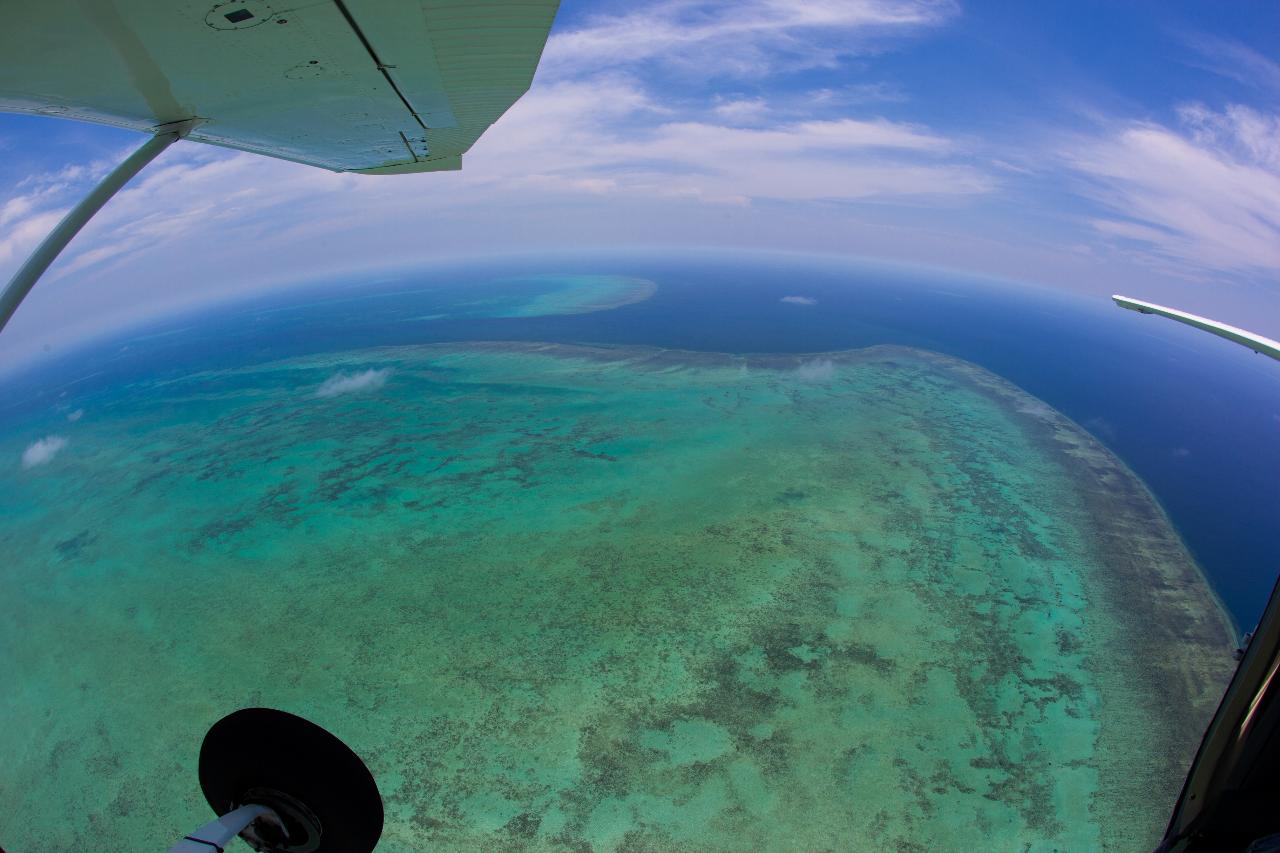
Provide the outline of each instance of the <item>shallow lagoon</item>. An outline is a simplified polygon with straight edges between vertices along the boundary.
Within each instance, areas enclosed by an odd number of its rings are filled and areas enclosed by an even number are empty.
[[[86,406],[61,453],[37,468],[0,472],[0,548],[20,558],[0,579],[3,632],[5,695],[0,836],[15,850],[68,848],[107,835],[158,848],[204,819],[193,766],[202,732],[229,709],[259,703],[302,713],[339,734],[367,758],[388,803],[383,849],[826,849],[1131,849],[1154,842],[1229,666],[1230,627],[1168,522],[1140,482],[1098,443],[1047,406],[971,364],[900,346],[803,356],[740,357],[634,348],[454,344],[325,354],[133,384]],[[25,808],[54,810],[38,840],[15,817]],[[30,431],[6,431],[0,454],[17,460]]]

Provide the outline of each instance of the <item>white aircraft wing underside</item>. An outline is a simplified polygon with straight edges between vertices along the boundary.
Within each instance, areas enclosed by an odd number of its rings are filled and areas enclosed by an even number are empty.
[[[0,111],[60,116],[146,131],[196,118],[199,122],[186,138],[341,171],[386,174],[460,168],[461,154],[529,88],[559,0],[207,0],[6,0],[0,9]]]

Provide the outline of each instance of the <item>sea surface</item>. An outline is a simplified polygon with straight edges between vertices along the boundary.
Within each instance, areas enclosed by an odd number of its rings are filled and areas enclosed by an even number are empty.
[[[550,255],[348,276],[156,323],[92,344],[0,381],[0,676],[6,681],[0,759],[0,844],[10,851],[72,848],[108,836],[158,850],[205,819],[193,765],[203,732],[219,717],[247,704],[281,707],[322,723],[365,756],[388,804],[383,849],[1138,849],[1157,840],[1201,731],[1230,672],[1234,635],[1255,621],[1275,576],[1280,439],[1280,369],[1240,348],[1097,300],[935,271],[792,254]]]

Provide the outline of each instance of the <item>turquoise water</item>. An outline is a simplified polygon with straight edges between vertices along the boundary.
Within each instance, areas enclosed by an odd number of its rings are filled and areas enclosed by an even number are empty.
[[[656,283],[647,279],[616,275],[584,275],[542,274],[499,280],[493,283],[505,293],[496,303],[488,303],[490,316],[507,317],[533,317],[582,314],[617,308],[649,299],[657,291]],[[447,316],[459,316],[457,310],[446,309]]]
[[[816,352],[892,344],[942,352],[979,365],[1017,384],[1086,428],[1150,485],[1241,627],[1255,624],[1280,566],[1280,477],[1280,370],[1245,349],[1185,327],[1119,310],[1108,299],[1047,292],[1025,284],[984,280],[951,272],[791,254],[662,251],[647,254],[581,253],[484,260],[341,277],[155,324],[128,337],[62,355],[54,344],[47,365],[20,375],[0,375],[0,421],[29,418],[127,382],[309,354],[387,345],[479,340],[639,345],[713,352]],[[541,297],[568,294],[577,307],[593,302],[589,283],[600,278],[657,284],[648,297],[610,310],[516,317]]]
[[[0,578],[3,709],[0,838],[11,851],[72,848],[118,838],[120,849],[159,849],[206,818],[193,771],[200,738],[211,723],[234,708],[263,704],[305,715],[341,736],[368,761],[387,803],[383,849],[861,849],[1124,850],[1153,845],[1230,665],[1231,628],[1194,562],[1141,482],[1096,440],[1048,406],[973,364],[918,349],[894,346],[802,355],[742,356],[650,348],[460,343],[340,350],[141,377],[10,420],[0,435],[0,537],[11,564]],[[562,290],[537,288],[537,309],[494,303],[477,311],[501,316],[594,309],[653,293],[645,286],[605,286],[599,300],[581,297],[601,280],[582,277]]]
[[[450,320],[475,320],[479,318],[531,318],[587,314],[614,309],[647,300],[656,292],[657,284],[647,278],[614,274],[535,273],[482,278],[467,282],[465,287],[394,288],[393,293],[402,300],[408,296],[415,307],[428,306],[426,314],[419,310],[395,310],[386,319],[393,323],[417,326]],[[259,314],[285,314],[287,325],[297,326],[300,318],[295,315],[299,304],[313,310],[319,308],[338,316],[361,316],[378,296],[363,289],[356,293],[326,293],[317,298],[315,294],[282,306],[275,306]],[[133,340],[144,340],[146,336],[135,336]],[[397,308],[407,307],[402,301]]]

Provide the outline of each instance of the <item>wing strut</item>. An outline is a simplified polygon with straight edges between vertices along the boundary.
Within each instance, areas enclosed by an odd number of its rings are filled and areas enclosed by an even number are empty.
[[[1280,634],[1280,582],[1276,583],[1256,629],[1245,637],[1238,653],[1242,659],[1202,740],[1157,853],[1209,853],[1213,851],[1255,849],[1255,840],[1280,837],[1280,814],[1275,808],[1280,772]],[[1250,348],[1257,352],[1280,361],[1280,342],[1211,319],[1116,294],[1113,299],[1120,307],[1146,314],[1164,316]]]
[[[18,270],[0,295],[0,331],[6,325],[36,282],[82,228],[123,186],[171,144],[187,134],[194,122],[181,122],[182,127],[155,133],[152,137],[106,176],[85,198],[69,211],[55,228],[36,249],[22,267]]]

